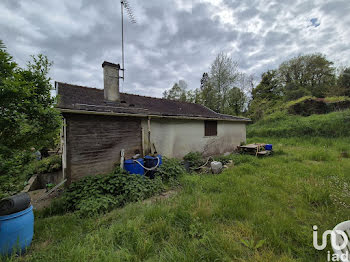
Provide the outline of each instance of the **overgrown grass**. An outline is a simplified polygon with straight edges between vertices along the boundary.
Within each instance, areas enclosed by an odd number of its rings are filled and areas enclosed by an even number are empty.
[[[289,115],[284,112],[277,112],[256,123],[253,124],[248,127],[247,134],[250,137],[256,136],[269,137],[295,137],[306,136],[326,137],[330,138],[337,137],[343,137],[350,136],[350,110],[339,112],[335,112],[324,115],[314,115],[307,117]]]
[[[328,248],[323,251],[314,250],[312,243],[312,226],[317,225],[320,233],[350,218],[350,179],[349,175],[350,159],[341,157],[341,152],[350,147],[350,138],[339,139],[311,138],[270,139],[253,137],[247,142],[268,142],[273,144],[276,153],[272,157],[258,158],[249,155],[239,156],[232,156],[236,166],[219,175],[203,174],[184,175],[181,180],[182,190],[174,197],[153,202],[141,202],[128,204],[123,208],[115,210],[103,216],[91,218],[80,218],[74,214],[36,219],[33,245],[25,256],[18,258],[12,257],[9,261],[168,261],[326,261]]]

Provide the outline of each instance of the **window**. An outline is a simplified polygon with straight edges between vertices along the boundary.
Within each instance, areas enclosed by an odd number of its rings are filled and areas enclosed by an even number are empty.
[[[216,136],[217,134],[217,121],[204,121],[205,129],[205,136]]]

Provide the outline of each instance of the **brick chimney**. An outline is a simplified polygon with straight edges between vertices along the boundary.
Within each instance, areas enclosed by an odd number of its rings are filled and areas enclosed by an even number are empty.
[[[119,82],[119,75],[120,65],[104,61],[102,65],[103,69],[104,79],[104,99],[107,101],[114,102],[118,102],[120,101]]]

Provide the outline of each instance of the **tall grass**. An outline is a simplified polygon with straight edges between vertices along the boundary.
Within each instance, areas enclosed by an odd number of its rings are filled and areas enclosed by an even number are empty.
[[[350,136],[350,110],[339,112],[335,112],[324,115],[314,115],[307,117],[289,115],[284,112],[277,112],[256,123],[248,126],[247,133],[248,137],[256,136],[269,137],[296,137],[307,136],[326,137],[330,138],[337,137],[343,137]]]

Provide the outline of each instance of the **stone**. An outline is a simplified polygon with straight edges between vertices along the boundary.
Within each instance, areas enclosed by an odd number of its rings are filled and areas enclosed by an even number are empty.
[[[219,174],[222,170],[223,166],[221,162],[216,161],[212,161],[210,164],[212,173],[215,174]]]

